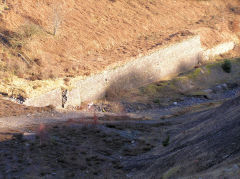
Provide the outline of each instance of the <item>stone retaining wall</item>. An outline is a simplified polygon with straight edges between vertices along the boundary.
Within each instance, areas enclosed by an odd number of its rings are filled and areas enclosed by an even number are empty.
[[[23,104],[29,106],[42,107],[52,105],[56,107],[61,107],[62,105],[62,90],[59,88],[56,89],[45,94],[43,94],[37,97],[31,98],[26,100]]]
[[[207,49],[207,50],[203,52],[203,60],[208,60],[220,54],[223,54],[233,49],[235,46],[234,42],[225,42],[227,43],[220,44],[213,48],[209,49]]]
[[[93,101],[103,97],[110,91],[119,90],[130,88],[134,88],[142,86],[148,83],[151,83],[156,81],[168,79],[182,72],[192,69],[196,65],[197,65],[203,56],[208,57],[212,55],[216,55],[215,50],[204,51],[201,45],[200,36],[195,36],[191,38],[184,41],[159,50],[149,55],[134,59],[122,66],[118,67],[114,69],[103,71],[102,73],[88,77],[82,80],[80,80],[75,84],[75,88],[70,91],[67,91],[67,100],[64,104],[65,107],[72,106],[79,106],[81,102],[88,101]],[[58,103],[62,97],[61,89],[58,89],[48,93],[35,98],[26,100],[25,105],[34,106],[40,106],[53,105],[57,107],[62,107],[62,99],[59,105]],[[227,51],[221,46],[215,48],[221,53]],[[231,44],[227,44],[228,49],[233,48]]]

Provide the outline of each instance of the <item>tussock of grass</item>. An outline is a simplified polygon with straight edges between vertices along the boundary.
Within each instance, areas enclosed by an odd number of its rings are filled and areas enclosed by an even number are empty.
[[[26,46],[27,41],[36,35],[44,34],[42,33],[44,32],[40,26],[36,25],[31,23],[32,24],[27,24],[20,26],[16,32],[6,31],[2,32],[2,33],[6,39],[9,43],[9,44],[12,49],[16,49],[20,50],[25,44]]]
[[[199,76],[201,73],[201,68],[198,68],[193,71],[193,72],[188,75],[188,78],[192,79],[196,79],[198,76],[199,78]]]

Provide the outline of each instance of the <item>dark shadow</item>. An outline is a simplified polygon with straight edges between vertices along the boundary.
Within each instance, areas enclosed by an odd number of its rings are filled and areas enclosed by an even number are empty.
[[[0,43],[1,43],[6,46],[9,47],[11,46],[9,39],[2,33],[0,33]]]
[[[115,98],[121,97],[122,94],[124,94],[124,92],[129,90],[130,89],[139,87],[145,85],[143,84],[147,84],[148,78],[147,80],[145,75],[141,73],[136,71],[137,72],[131,72],[126,74],[126,76],[122,76],[116,79],[116,81],[112,82],[109,86],[105,93],[105,98],[109,100],[113,100]]]
[[[196,56],[197,57],[194,57],[189,60],[191,62],[189,63],[183,62],[178,66],[170,69],[168,76],[160,70],[156,71],[154,67],[154,64],[146,64],[143,69],[142,67],[141,69],[133,67],[134,71],[131,71],[115,79],[115,81],[111,82],[108,87],[108,88],[105,93],[105,97],[106,99],[111,101],[118,98],[119,99],[124,93],[130,89],[137,88],[156,82],[157,82],[174,77],[181,73],[189,71],[194,68],[195,65],[197,65],[200,57]],[[163,68],[168,68],[167,65],[166,67],[162,67],[162,70],[166,70]]]
[[[2,135],[12,135],[11,139],[0,142],[0,178],[112,178],[116,177],[124,178],[126,171],[124,171],[121,161],[122,160],[120,156],[127,157],[139,155],[148,152],[153,147],[148,144],[138,139],[135,139],[135,147],[132,149],[132,143],[133,137],[124,137],[125,131],[122,127],[127,127],[128,125],[116,125],[119,129],[115,129],[114,125],[100,124],[93,119],[87,123],[76,120],[70,120],[64,123],[52,124],[47,126],[42,124],[38,126],[28,127],[24,131],[35,131],[29,134],[21,132],[17,133],[5,132],[0,133],[0,140]],[[136,129],[135,124],[129,125]]]

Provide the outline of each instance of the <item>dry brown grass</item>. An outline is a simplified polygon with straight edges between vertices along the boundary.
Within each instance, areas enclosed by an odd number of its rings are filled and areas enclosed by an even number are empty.
[[[11,8],[4,12],[0,25],[0,29],[5,30],[19,34],[13,38],[11,43],[14,48],[19,48],[29,56],[33,61],[33,70],[26,70],[22,73],[24,78],[29,78],[34,70],[41,69],[42,73],[42,79],[67,76],[86,75],[96,72],[116,63],[123,63],[131,57],[135,57],[140,53],[146,53],[150,50],[158,48],[166,44],[172,43],[188,35],[183,33],[188,30],[202,34],[203,45],[210,46],[225,40],[229,40],[230,36],[225,34],[232,32],[227,25],[234,20],[237,14],[229,9],[240,4],[237,0],[232,0],[227,3],[222,0],[214,0],[205,2],[178,0],[174,2],[166,0],[156,1],[140,1],[136,0],[128,1],[121,0],[115,1],[103,0],[97,1],[75,1],[71,0],[49,1],[51,0],[34,2],[30,0],[9,0],[7,5]],[[61,21],[56,36],[52,36],[54,23],[54,10],[59,5],[58,11],[60,11]],[[34,63],[34,59],[40,59],[41,65]],[[18,59],[13,57],[11,60],[17,61]],[[195,29],[204,28],[198,31]],[[179,36],[176,32],[181,32]],[[33,74],[38,76],[38,72]],[[39,78],[30,78],[32,80]],[[221,33],[225,33],[224,37]]]
[[[17,104],[7,100],[5,100],[0,97],[0,117],[17,116],[30,114],[46,112],[50,112],[55,110],[53,106],[50,106],[42,108],[28,107],[23,105]]]

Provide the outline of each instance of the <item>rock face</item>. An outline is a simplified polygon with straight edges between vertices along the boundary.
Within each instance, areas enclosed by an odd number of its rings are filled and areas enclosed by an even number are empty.
[[[194,36],[182,42],[166,47],[146,56],[141,57],[134,59],[122,66],[112,69],[104,71],[101,73],[76,82],[75,88],[67,92],[66,101],[62,105],[62,94],[59,89],[53,91],[36,98],[28,99],[24,104],[26,105],[43,107],[50,104],[57,107],[62,106],[66,107],[71,106],[78,106],[85,101],[93,101],[103,97],[109,93],[116,93],[120,90],[139,87],[156,81],[168,79],[180,73],[191,69],[198,64],[203,56],[205,58],[216,55],[220,53],[224,53],[234,47],[234,43],[228,43],[218,46],[212,50],[204,51],[201,45],[200,36]]]

